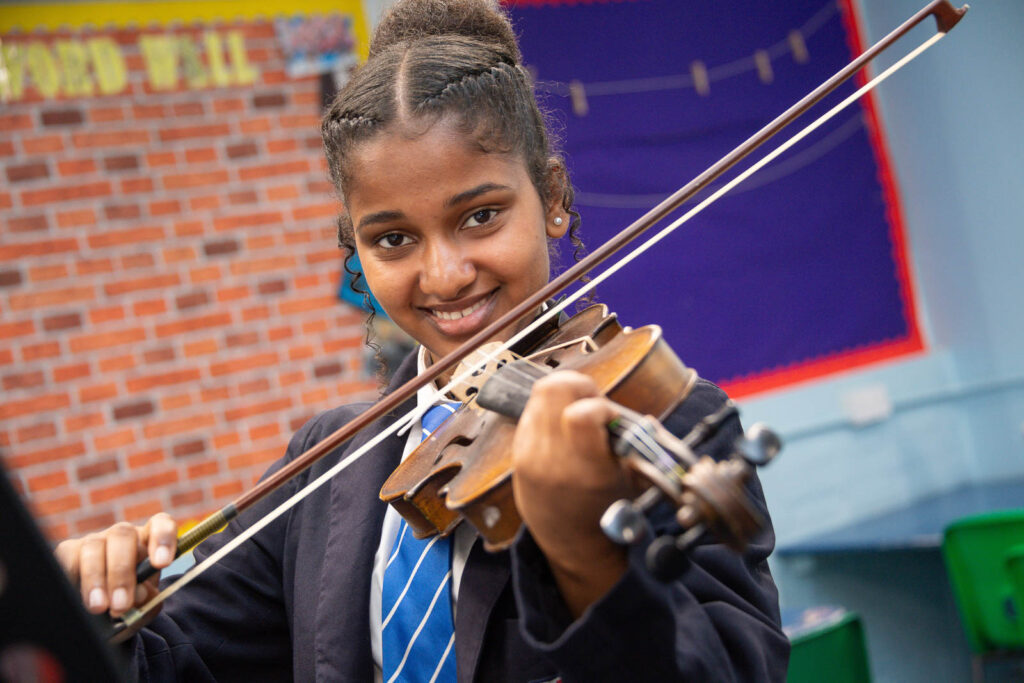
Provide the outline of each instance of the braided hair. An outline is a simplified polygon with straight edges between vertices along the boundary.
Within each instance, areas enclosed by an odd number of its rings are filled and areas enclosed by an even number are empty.
[[[568,231],[577,260],[585,250],[578,234],[580,219],[573,207],[574,195],[561,155],[553,147],[543,115],[538,106],[507,14],[492,0],[400,0],[387,12],[373,34],[367,62],[356,69],[322,119],[321,131],[331,180],[343,203],[351,180],[349,170],[355,146],[400,125],[413,124],[427,128],[444,117],[473,138],[483,151],[515,154],[523,160],[528,174],[545,207],[556,202],[571,217]],[[346,251],[345,268],[353,278],[353,288],[369,297],[361,275],[349,264],[356,250],[352,221],[346,212],[337,221],[338,244]],[[549,241],[550,249],[557,254],[557,243]]]

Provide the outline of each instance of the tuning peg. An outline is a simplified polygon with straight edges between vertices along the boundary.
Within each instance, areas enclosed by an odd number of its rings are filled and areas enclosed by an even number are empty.
[[[657,538],[648,546],[645,558],[648,569],[654,577],[664,582],[673,581],[685,572],[690,564],[686,548],[680,548],[679,539],[671,535],[666,535]]]
[[[608,538],[619,545],[631,545],[645,538],[648,532],[648,522],[642,511],[630,500],[621,499],[611,504],[603,514],[600,520],[600,527]]]
[[[662,581],[673,581],[686,571],[690,565],[689,554],[692,548],[707,530],[704,524],[699,523],[676,535],[667,534],[654,539],[646,550],[645,560],[648,568],[655,577]]]
[[[736,440],[735,447],[739,454],[750,464],[756,466],[762,466],[767,464],[777,455],[781,448],[781,440],[775,432],[762,423],[756,423],[746,430],[745,434]]]

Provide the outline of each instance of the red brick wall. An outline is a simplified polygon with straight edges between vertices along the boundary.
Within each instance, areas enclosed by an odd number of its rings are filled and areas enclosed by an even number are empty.
[[[268,22],[218,27],[244,31],[248,60],[258,73],[254,85],[160,92],[147,85],[136,31],[99,31],[70,37],[114,36],[125,55],[129,86],[123,95],[44,98],[29,82],[20,100],[0,104],[0,453],[52,538],[81,534],[121,520],[139,521],[162,509],[183,520],[203,515],[246,489],[283,450],[292,432],[314,413],[341,402],[375,396],[375,384],[362,373],[362,315],[335,299],[341,259],[332,230],[337,207],[326,180],[318,132],[319,91],[317,79],[289,79]],[[6,46],[31,39],[52,44],[53,35],[0,36]],[[177,29],[177,35],[198,36],[200,28]]]

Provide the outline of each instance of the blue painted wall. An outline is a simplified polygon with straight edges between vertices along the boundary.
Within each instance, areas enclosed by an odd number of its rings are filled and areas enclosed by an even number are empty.
[[[912,267],[928,349],[921,355],[742,401],[745,422],[766,421],[781,432],[787,444],[782,457],[761,473],[781,545],[822,533],[968,482],[1024,475],[1024,121],[1024,3],[1019,0],[976,0],[966,20],[931,50],[881,87],[878,97],[905,210]],[[930,683],[970,680],[969,655],[937,550],[772,560],[784,604],[795,607],[823,603],[842,604],[864,615],[875,680]],[[872,43],[919,9],[925,0],[858,0],[868,41]],[[886,393],[893,407],[891,416],[866,426],[853,425],[844,403],[864,392]],[[365,0],[372,15],[390,0]],[[913,34],[923,41],[931,27]]]
[[[906,215],[911,259],[928,351],[912,359],[873,367],[741,402],[746,422],[764,420],[778,429],[787,443],[783,456],[762,475],[781,545],[843,526],[961,484],[1024,475],[1024,103],[1024,50],[1019,33],[1024,24],[1024,3],[1008,0],[978,0],[962,23],[949,36],[881,87],[878,95]],[[870,556],[773,560],[784,603],[794,606],[819,602],[841,603],[864,614],[876,679],[898,681],[969,681],[968,655],[937,551]],[[868,40],[873,42],[920,8],[920,0],[859,0]],[[856,427],[845,403],[868,392],[887,394],[892,404],[891,417]]]

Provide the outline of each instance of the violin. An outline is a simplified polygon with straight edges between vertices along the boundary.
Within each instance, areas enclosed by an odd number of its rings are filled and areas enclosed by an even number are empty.
[[[523,408],[522,394],[529,394],[529,376],[548,371],[551,362],[564,363],[594,377],[612,401],[621,401],[620,418],[608,425],[618,453],[651,486],[635,500],[613,504],[601,522],[606,534],[629,543],[644,532],[643,514],[663,499],[674,505],[681,533],[663,537],[651,545],[648,555],[669,555],[669,566],[685,555],[685,550],[707,527],[732,547],[740,547],[756,530],[758,520],[743,505],[742,484],[751,464],[766,461],[778,451],[778,440],[768,429],[753,430],[735,446],[740,455],[717,464],[695,456],[693,450],[736,409],[729,403],[680,439],[671,436],[654,419],[685,398],[697,376],[670,353],[668,361],[656,327],[625,331],[603,310],[569,321],[565,347],[552,342],[540,358],[501,358],[492,351],[477,352],[491,337],[539,310],[542,304],[578,281],[703,190],[927,18],[933,17],[938,32],[841,102],[614,264],[544,313],[502,346],[531,349],[552,333],[554,316],[693,216],[837,114],[841,110],[944,37],[966,15],[968,5],[956,9],[948,0],[934,0],[733,150],[621,232],[410,381],[393,391],[366,411],[179,538],[176,555],[181,556],[244,511],[377,420],[394,411],[421,388],[449,372],[472,353],[496,366],[487,384],[468,383],[468,414],[499,426]],[[424,451],[440,446],[433,458],[398,468],[411,476],[401,486],[386,484],[388,499],[405,512],[417,534],[448,533],[463,517],[479,530],[491,548],[507,544],[519,524],[512,505],[496,506],[501,498],[511,498],[506,463],[485,454],[477,467],[492,467],[494,478],[479,487],[479,499],[466,494],[466,443],[507,438],[508,426],[475,432],[459,420],[423,445]],[[146,616],[167,598],[390,435],[418,421],[421,410],[408,414],[369,440],[261,520],[248,527],[141,608],[128,611],[110,640],[120,642],[142,627]],[[640,378],[660,375],[664,366],[672,369],[673,379],[655,389],[643,388],[656,382],[629,381],[633,372]],[[438,390],[440,396],[480,371],[472,364],[455,373],[454,380]],[[140,583],[156,572],[146,558],[136,569]],[[626,360],[601,364],[600,359],[618,349],[627,350]],[[656,350],[648,360],[628,355],[644,345]],[[488,399],[492,394],[516,396],[520,399]],[[640,395],[631,408],[624,394]],[[590,332],[572,337],[577,326]],[[448,441],[441,436],[462,432]],[[660,572],[660,559],[650,563]],[[643,396],[648,389],[657,396]]]
[[[736,410],[731,401],[697,425],[680,440],[659,424],[689,395],[699,376],[681,362],[654,325],[634,330],[624,328],[604,305],[594,305],[570,318],[521,355],[509,351],[466,373],[469,377],[450,391],[464,404],[409,455],[384,484],[379,495],[405,518],[417,538],[450,534],[464,520],[477,531],[488,551],[502,550],[512,543],[521,525],[512,492],[512,440],[518,419],[524,408],[534,381],[555,370],[572,370],[591,377],[604,395],[616,404],[619,417],[608,426],[613,451],[647,488],[635,501],[619,500],[602,517],[602,528],[610,539],[623,545],[639,542],[649,534],[644,513],[663,499],[672,503],[680,530],[657,538],[648,551],[647,566],[659,579],[672,580],[685,568],[685,552],[704,530],[710,530],[724,543],[740,552],[765,523],[743,489],[755,465],[767,464],[779,451],[780,441],[772,431],[759,425],[736,444],[736,455],[720,462],[694,454]]]

